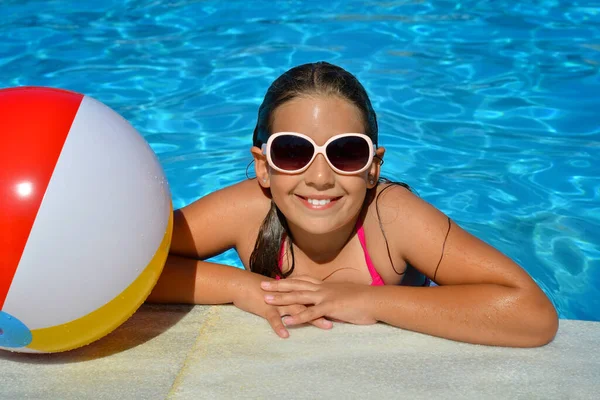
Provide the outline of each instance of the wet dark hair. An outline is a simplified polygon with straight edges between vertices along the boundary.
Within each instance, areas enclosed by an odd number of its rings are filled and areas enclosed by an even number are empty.
[[[259,147],[266,142],[271,132],[274,111],[283,104],[295,98],[314,95],[323,96],[336,96],[346,100],[355,105],[361,112],[365,128],[364,133],[370,137],[374,144],[378,145],[378,130],[377,119],[366,90],[356,77],[342,68],[326,62],[317,62],[297,66],[287,71],[271,84],[258,111],[258,118],[253,137],[253,145]],[[250,270],[268,277],[274,278],[278,276],[284,279],[294,271],[293,238],[285,218],[272,200],[271,207],[263,221],[250,260]],[[279,270],[279,255],[281,242],[285,234],[288,238],[288,253],[292,258],[291,268],[284,273]],[[376,202],[385,189],[399,185],[411,190],[407,184],[380,178],[379,183],[389,184],[377,195]],[[377,186],[372,189],[368,188],[363,208],[372,202]],[[379,221],[384,236],[389,257],[391,262],[391,256],[381,221]],[[379,219],[378,203],[376,203],[376,210]],[[396,271],[399,275],[403,273]]]

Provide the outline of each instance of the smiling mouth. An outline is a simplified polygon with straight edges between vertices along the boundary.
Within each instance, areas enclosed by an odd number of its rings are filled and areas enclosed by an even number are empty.
[[[329,208],[335,204],[338,200],[342,198],[342,196],[337,197],[319,198],[313,198],[296,195],[300,199],[303,204],[309,208],[314,209],[325,209]]]

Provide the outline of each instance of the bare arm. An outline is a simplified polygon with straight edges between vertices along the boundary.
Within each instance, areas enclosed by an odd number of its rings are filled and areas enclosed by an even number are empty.
[[[148,302],[159,303],[204,304],[222,304],[233,303],[236,298],[252,279],[250,272],[235,267],[208,262],[175,255],[170,255],[159,280],[147,300]]]
[[[475,343],[517,346],[532,346],[545,344],[552,340],[557,330],[559,320],[552,304],[544,293],[523,269],[502,253],[465,231],[452,221],[448,231],[448,218],[432,206],[404,189],[394,189],[389,200],[400,208],[411,212],[401,212],[402,224],[390,224],[390,229],[394,230],[394,236],[400,238],[398,249],[402,258],[442,286],[433,288],[385,287],[373,292],[372,302],[376,319],[397,326],[438,336]]]
[[[454,340],[479,344],[519,347],[532,347],[544,345],[553,340],[557,327],[557,319],[554,310],[537,296],[533,296],[525,290],[490,284],[457,285],[429,288],[393,286],[375,287],[366,297],[371,307],[370,312],[376,320],[402,328]]]
[[[174,211],[174,226],[171,247],[163,272],[148,300],[152,302],[202,304],[219,304],[232,303],[242,287],[258,277],[248,271],[234,267],[203,261],[208,258],[240,245],[252,232],[260,222],[260,218],[266,214],[264,207],[269,207],[255,181],[246,181],[209,194],[184,208]]]

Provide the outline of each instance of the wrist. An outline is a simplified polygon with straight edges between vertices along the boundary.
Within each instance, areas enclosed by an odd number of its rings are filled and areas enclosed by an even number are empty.
[[[232,302],[235,303],[247,298],[251,292],[260,289],[260,282],[264,280],[270,280],[270,278],[245,270],[240,269],[236,275],[229,283],[229,288],[232,298]]]
[[[382,309],[384,309],[384,304],[386,300],[384,294],[386,287],[384,286],[366,286],[361,292],[359,296],[359,301],[363,308],[365,314],[371,318],[379,322],[382,321]]]

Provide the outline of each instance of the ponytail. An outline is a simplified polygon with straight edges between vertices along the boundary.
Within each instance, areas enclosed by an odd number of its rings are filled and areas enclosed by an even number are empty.
[[[250,271],[272,278],[278,277],[282,278],[286,278],[293,272],[294,264],[293,250],[291,236],[285,218],[278,209],[273,201],[271,201],[271,206],[269,211],[265,217],[259,231],[255,246],[250,257]],[[291,239],[288,242],[288,249],[292,257],[292,267],[284,274],[280,269],[279,262],[280,246],[285,234]]]

